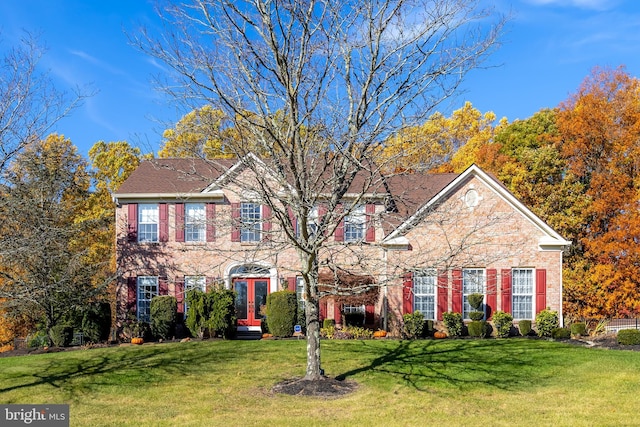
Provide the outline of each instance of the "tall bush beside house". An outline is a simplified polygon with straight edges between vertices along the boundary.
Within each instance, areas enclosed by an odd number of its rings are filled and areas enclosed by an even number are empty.
[[[412,313],[404,314],[403,317],[404,324],[403,327],[403,332],[404,336],[410,339],[414,339],[418,338],[422,336],[425,323],[424,316],[420,311],[415,311]]]
[[[186,319],[186,325],[192,336],[202,339],[206,331],[210,313],[209,298],[205,293],[198,289],[191,289],[186,294],[186,298],[189,309]]]
[[[538,336],[547,338],[552,337],[553,330],[559,327],[558,315],[556,311],[551,311],[547,309],[539,312],[536,316],[536,328]]]
[[[296,293],[292,291],[284,290],[271,293],[267,297],[267,322],[270,333],[276,337],[287,337],[293,335],[296,322],[298,306]]]
[[[476,337],[485,337],[488,333],[489,329],[484,317],[484,311],[481,310],[484,300],[484,296],[481,294],[476,293],[468,295],[468,300],[469,304],[473,310],[469,314],[471,321],[468,326],[469,335]]]
[[[111,327],[111,305],[107,302],[91,303],[83,312],[81,323],[81,328],[83,335],[85,341],[96,343],[106,341],[108,340]]]
[[[210,310],[208,326],[212,335],[221,336],[224,338],[231,338],[235,333],[237,320],[235,306],[235,291],[226,289],[213,290],[209,295],[210,303]]]
[[[513,319],[512,315],[503,311],[496,311],[493,315],[493,323],[495,327],[496,332],[496,336],[500,338],[504,338],[509,337],[513,323]]]
[[[177,301],[175,297],[166,295],[158,296],[152,298],[150,305],[151,331],[154,337],[165,340],[170,338],[174,335],[176,323],[177,311]]]
[[[443,315],[443,322],[447,331],[448,335],[451,337],[461,337],[463,330],[463,321],[461,313],[451,312],[444,312]]]

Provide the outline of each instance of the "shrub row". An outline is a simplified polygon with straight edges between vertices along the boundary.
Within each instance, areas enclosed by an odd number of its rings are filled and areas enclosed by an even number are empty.
[[[186,326],[194,337],[202,338],[208,333],[210,337],[220,336],[226,339],[231,337],[235,334],[237,321],[235,305],[235,291],[226,289],[216,289],[214,288],[205,293],[198,289],[189,290],[186,294],[186,298],[189,309],[186,320]]]

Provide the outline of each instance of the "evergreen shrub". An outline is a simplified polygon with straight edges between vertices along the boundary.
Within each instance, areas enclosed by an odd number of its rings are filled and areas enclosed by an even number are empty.
[[[177,310],[177,301],[175,297],[166,295],[152,297],[150,305],[150,325],[152,335],[156,338],[166,340],[174,336],[176,324]]]
[[[587,332],[586,325],[585,323],[575,323],[571,325],[571,335],[574,336],[588,336]]]
[[[619,344],[624,345],[640,345],[640,330],[634,329],[626,329],[618,331],[617,336],[617,340]]]
[[[423,331],[425,322],[424,319],[424,315],[419,311],[414,311],[413,313],[403,314],[403,333],[406,338],[411,339],[415,339],[422,336]]]
[[[513,323],[513,319],[512,315],[503,311],[496,311],[493,315],[492,319],[495,327],[496,332],[496,336],[500,338],[504,338],[509,337]]]
[[[554,329],[559,327],[558,315],[556,311],[551,311],[547,309],[539,312],[536,316],[536,328],[538,336],[543,337],[552,337],[552,333]]]
[[[519,331],[522,336],[527,336],[531,333],[532,329],[532,321],[530,320],[523,319],[518,322],[518,327]]]
[[[66,325],[55,325],[49,329],[49,336],[53,345],[57,347],[68,347],[71,343],[73,339],[73,327]]]
[[[552,331],[551,337],[554,339],[559,339],[557,340],[563,339],[567,339],[571,338],[571,333],[570,329],[566,328],[558,327],[559,328],[554,328]]]
[[[293,335],[295,326],[298,307],[297,297],[295,292],[286,290],[271,293],[267,297],[267,321],[269,330],[271,334],[276,337],[288,337]]]
[[[96,343],[106,341],[108,341],[111,328],[112,319],[111,318],[111,305],[107,302],[91,303],[83,312],[81,323],[81,328],[85,342],[89,342]]]
[[[447,331],[448,335],[451,337],[458,337],[462,336],[463,328],[464,324],[463,323],[462,314],[454,312],[444,312],[443,315],[443,322]]]

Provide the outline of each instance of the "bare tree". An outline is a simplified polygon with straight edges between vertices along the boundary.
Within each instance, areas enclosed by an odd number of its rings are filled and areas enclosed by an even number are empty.
[[[308,345],[306,380],[320,379],[319,300],[322,294],[318,285],[320,264],[326,265],[332,258],[329,239],[342,219],[367,199],[367,194],[383,193],[384,179],[372,157],[388,138],[404,127],[418,124],[439,104],[453,94],[468,71],[477,67],[496,46],[505,19],[479,7],[479,1],[454,0],[308,1],[253,0],[249,1],[195,0],[186,4],[169,5],[159,13],[166,19],[165,32],[158,36],[146,31],[132,41],[144,51],[165,63],[173,72],[161,86],[189,110],[209,104],[224,112],[237,134],[227,140],[227,150],[244,159],[256,178],[254,182],[245,182],[228,173],[228,181],[242,191],[250,191],[272,210],[272,219],[286,238],[282,243],[296,248],[299,260],[299,275],[304,278]],[[324,207],[323,216],[313,216],[314,207]],[[339,256],[343,265],[349,254]],[[246,156],[255,151],[260,158]]]
[[[45,137],[55,123],[75,109],[89,94],[79,90],[70,95],[55,88],[46,70],[40,69],[40,60],[45,50],[37,45],[37,38],[27,33],[18,46],[11,47],[5,51],[0,67],[0,174],[4,171],[12,159],[27,145]]]

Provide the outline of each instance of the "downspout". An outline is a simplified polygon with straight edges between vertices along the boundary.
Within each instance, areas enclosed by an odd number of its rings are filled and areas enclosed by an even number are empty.
[[[383,298],[382,305],[383,323],[382,328],[384,331],[388,331],[388,305],[387,301],[388,283],[387,284],[388,276],[387,272],[388,270],[388,250],[385,248],[383,248],[383,264],[385,273],[383,289]]]

